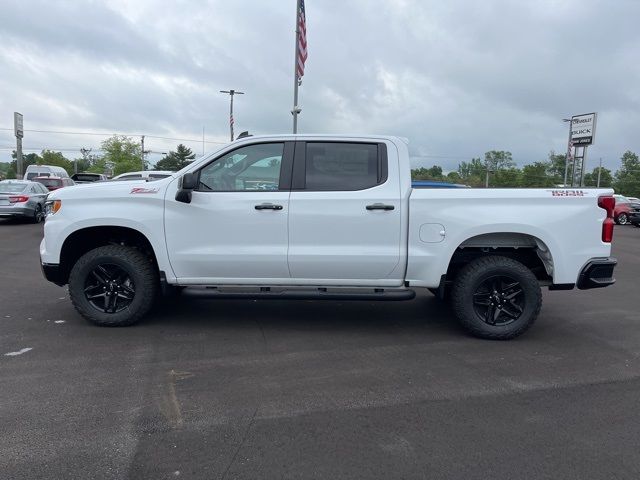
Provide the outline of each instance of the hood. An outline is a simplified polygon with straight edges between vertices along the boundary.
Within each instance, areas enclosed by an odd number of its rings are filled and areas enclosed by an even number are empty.
[[[49,193],[48,199],[52,200],[77,199],[94,200],[98,198],[103,198],[130,197],[142,195],[144,196],[163,195],[167,185],[173,181],[173,177],[150,182],[144,180],[95,182],[91,183],[81,184],[56,190]]]

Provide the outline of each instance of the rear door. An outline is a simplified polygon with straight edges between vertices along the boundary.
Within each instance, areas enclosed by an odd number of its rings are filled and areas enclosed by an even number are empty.
[[[402,285],[404,267],[401,263],[401,204],[397,152],[391,143],[310,141],[296,143],[292,189],[289,206],[289,240],[288,263],[292,278],[298,283],[309,283],[333,285]]]

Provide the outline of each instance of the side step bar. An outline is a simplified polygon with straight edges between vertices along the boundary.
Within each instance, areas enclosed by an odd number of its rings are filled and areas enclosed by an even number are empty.
[[[413,299],[416,295],[415,290],[405,289],[345,289],[313,288],[300,288],[262,287],[250,289],[245,289],[234,287],[185,287],[182,292],[182,296],[190,298],[203,299],[273,299],[278,300],[287,299],[310,300],[348,300],[383,301],[401,301]]]

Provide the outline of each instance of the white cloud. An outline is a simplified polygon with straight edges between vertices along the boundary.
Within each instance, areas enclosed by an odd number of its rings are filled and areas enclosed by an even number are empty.
[[[640,82],[638,17],[640,4],[633,0],[607,2],[598,0],[518,2],[503,0],[468,1],[368,0],[307,0],[309,57],[301,95],[300,131],[389,133],[408,137],[415,161],[427,165],[439,163],[446,169],[491,149],[509,149],[520,163],[544,159],[549,150],[565,150],[566,130],[562,117],[589,111],[600,112],[597,143],[591,148],[590,159],[603,157],[607,166],[615,167],[625,149],[640,151],[640,139],[635,132],[640,110]],[[0,5],[0,39],[0,127],[11,127],[13,110],[24,113],[26,129],[119,132],[199,139],[204,125],[209,140],[224,141],[228,135],[228,98],[217,91],[236,87],[247,94],[236,99],[236,129],[261,133],[288,132],[291,128],[294,2],[262,2],[117,0],[82,2],[7,0]],[[26,133],[25,147],[76,148],[99,145],[100,137]],[[149,140],[156,151],[174,148],[177,142]],[[15,143],[10,132],[0,130],[0,148]],[[10,153],[0,149],[0,161]],[[202,145],[191,142],[198,153]]]

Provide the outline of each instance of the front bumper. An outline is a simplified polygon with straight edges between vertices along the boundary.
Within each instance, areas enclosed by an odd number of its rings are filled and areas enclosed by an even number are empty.
[[[611,285],[615,283],[615,278],[613,278],[613,271],[618,261],[614,258],[599,258],[597,259],[591,259],[583,268],[578,278],[577,284],[577,288],[582,290],[596,288],[602,288]]]
[[[640,212],[633,212],[628,215],[629,222],[635,225],[638,224],[640,224]]]
[[[41,262],[41,268],[45,279],[55,284],[60,286],[64,286],[67,282],[67,281],[63,274],[62,270],[58,264],[47,264]]]

